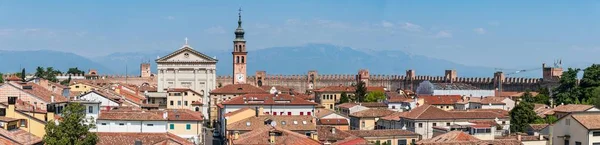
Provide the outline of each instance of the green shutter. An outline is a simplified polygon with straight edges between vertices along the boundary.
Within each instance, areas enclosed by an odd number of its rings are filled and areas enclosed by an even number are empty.
[[[170,124],[170,129],[173,130],[174,130],[175,126],[174,128],[174,124]]]
[[[191,125],[190,124],[186,124],[186,129],[189,130],[191,129]]]

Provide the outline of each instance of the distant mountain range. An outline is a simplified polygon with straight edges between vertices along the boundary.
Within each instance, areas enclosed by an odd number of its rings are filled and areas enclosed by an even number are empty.
[[[265,70],[269,74],[305,74],[310,70],[317,70],[319,74],[356,74],[359,69],[369,69],[371,74],[389,74],[404,75],[406,70],[411,69],[416,70],[417,75],[443,76],[446,69],[456,69],[459,76],[472,77],[491,77],[495,70],[491,68],[467,66],[444,60],[417,55],[411,55],[401,51],[362,51],[346,47],[324,44],[308,44],[303,46],[287,47],[275,47],[256,50],[248,52],[248,74],[253,75],[256,70]],[[126,70],[129,75],[139,75],[139,67],[141,62],[150,62],[154,72],[156,68],[155,59],[166,55],[176,50],[134,52],[119,52],[100,57],[88,58],[71,53],[44,50],[36,51],[0,51],[0,62],[4,62],[0,68],[0,72],[14,72],[19,71],[20,66],[24,67],[32,73],[37,66],[52,66],[63,71],[70,67],[78,67],[86,72],[91,68],[96,69],[102,74],[125,74]],[[231,53],[229,49],[220,51],[211,51],[197,50],[209,56],[216,56],[219,61],[217,65],[217,75],[229,75],[232,70]],[[538,71],[531,76],[539,77],[542,73]]]

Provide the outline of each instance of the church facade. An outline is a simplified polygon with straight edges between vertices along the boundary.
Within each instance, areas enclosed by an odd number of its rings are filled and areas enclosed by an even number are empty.
[[[188,45],[186,39],[186,44],[176,51],[156,60],[157,65],[158,79],[157,77],[158,83],[157,92],[166,92],[170,89],[190,89],[202,96],[201,100],[202,104],[208,104],[209,99],[208,99],[210,91],[216,88],[216,65],[218,60],[202,53],[194,49]],[[202,112],[204,116],[207,116],[207,107],[202,107]]]

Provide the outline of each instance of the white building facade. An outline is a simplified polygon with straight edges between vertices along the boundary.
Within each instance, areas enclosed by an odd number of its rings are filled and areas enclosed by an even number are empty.
[[[190,47],[186,41],[186,45],[174,52],[156,60],[158,72],[158,92],[166,92],[166,89],[171,88],[186,88],[191,89],[203,95],[202,104],[208,104],[208,92],[216,88],[216,64],[218,60],[197,51]],[[208,112],[207,108],[203,108],[202,112],[204,116],[208,116],[207,112]]]

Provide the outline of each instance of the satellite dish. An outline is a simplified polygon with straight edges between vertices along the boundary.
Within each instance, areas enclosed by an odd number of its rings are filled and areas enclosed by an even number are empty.
[[[276,127],[277,123],[276,121],[273,121],[269,124],[273,127]]]

